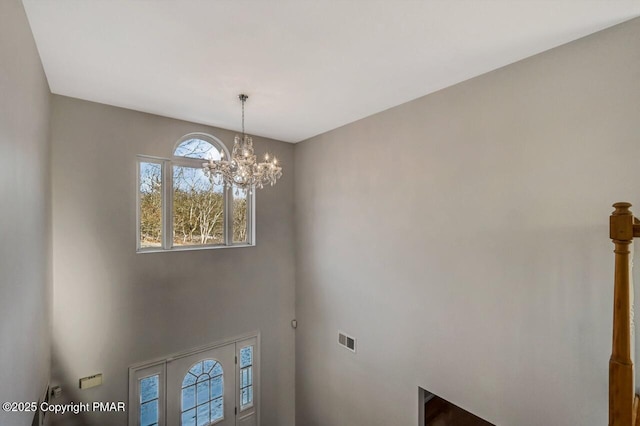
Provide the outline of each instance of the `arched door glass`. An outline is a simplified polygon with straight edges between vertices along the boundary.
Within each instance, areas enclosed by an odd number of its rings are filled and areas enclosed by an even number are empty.
[[[224,393],[223,370],[219,362],[212,359],[206,359],[197,362],[189,369],[182,382],[181,399],[181,426],[203,426],[216,423],[224,418]]]

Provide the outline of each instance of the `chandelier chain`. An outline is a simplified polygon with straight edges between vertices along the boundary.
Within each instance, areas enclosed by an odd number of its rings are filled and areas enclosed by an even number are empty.
[[[245,130],[245,107],[246,95],[240,95],[240,97],[242,104],[242,131],[243,139],[246,135]]]

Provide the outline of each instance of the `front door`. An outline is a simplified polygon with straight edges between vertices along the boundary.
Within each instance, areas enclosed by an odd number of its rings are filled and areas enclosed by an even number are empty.
[[[236,351],[235,343],[226,345],[167,361],[167,385],[166,389],[167,401],[167,425],[194,426],[216,425],[221,426],[235,426],[236,394],[236,368],[235,361]]]

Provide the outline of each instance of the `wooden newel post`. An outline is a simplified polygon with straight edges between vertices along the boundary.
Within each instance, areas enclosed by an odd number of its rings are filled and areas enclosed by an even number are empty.
[[[633,363],[631,359],[631,318],[630,295],[630,248],[634,235],[634,218],[630,210],[631,204],[621,202],[613,205],[616,209],[610,217],[610,237],[615,245],[615,267],[612,352],[609,364],[609,426],[632,426],[633,418],[634,393],[633,384]]]

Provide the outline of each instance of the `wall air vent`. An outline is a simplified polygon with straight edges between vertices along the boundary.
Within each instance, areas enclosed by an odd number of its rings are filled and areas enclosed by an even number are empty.
[[[342,346],[346,348],[355,353],[356,351],[356,339],[340,331],[338,333],[338,343]]]

